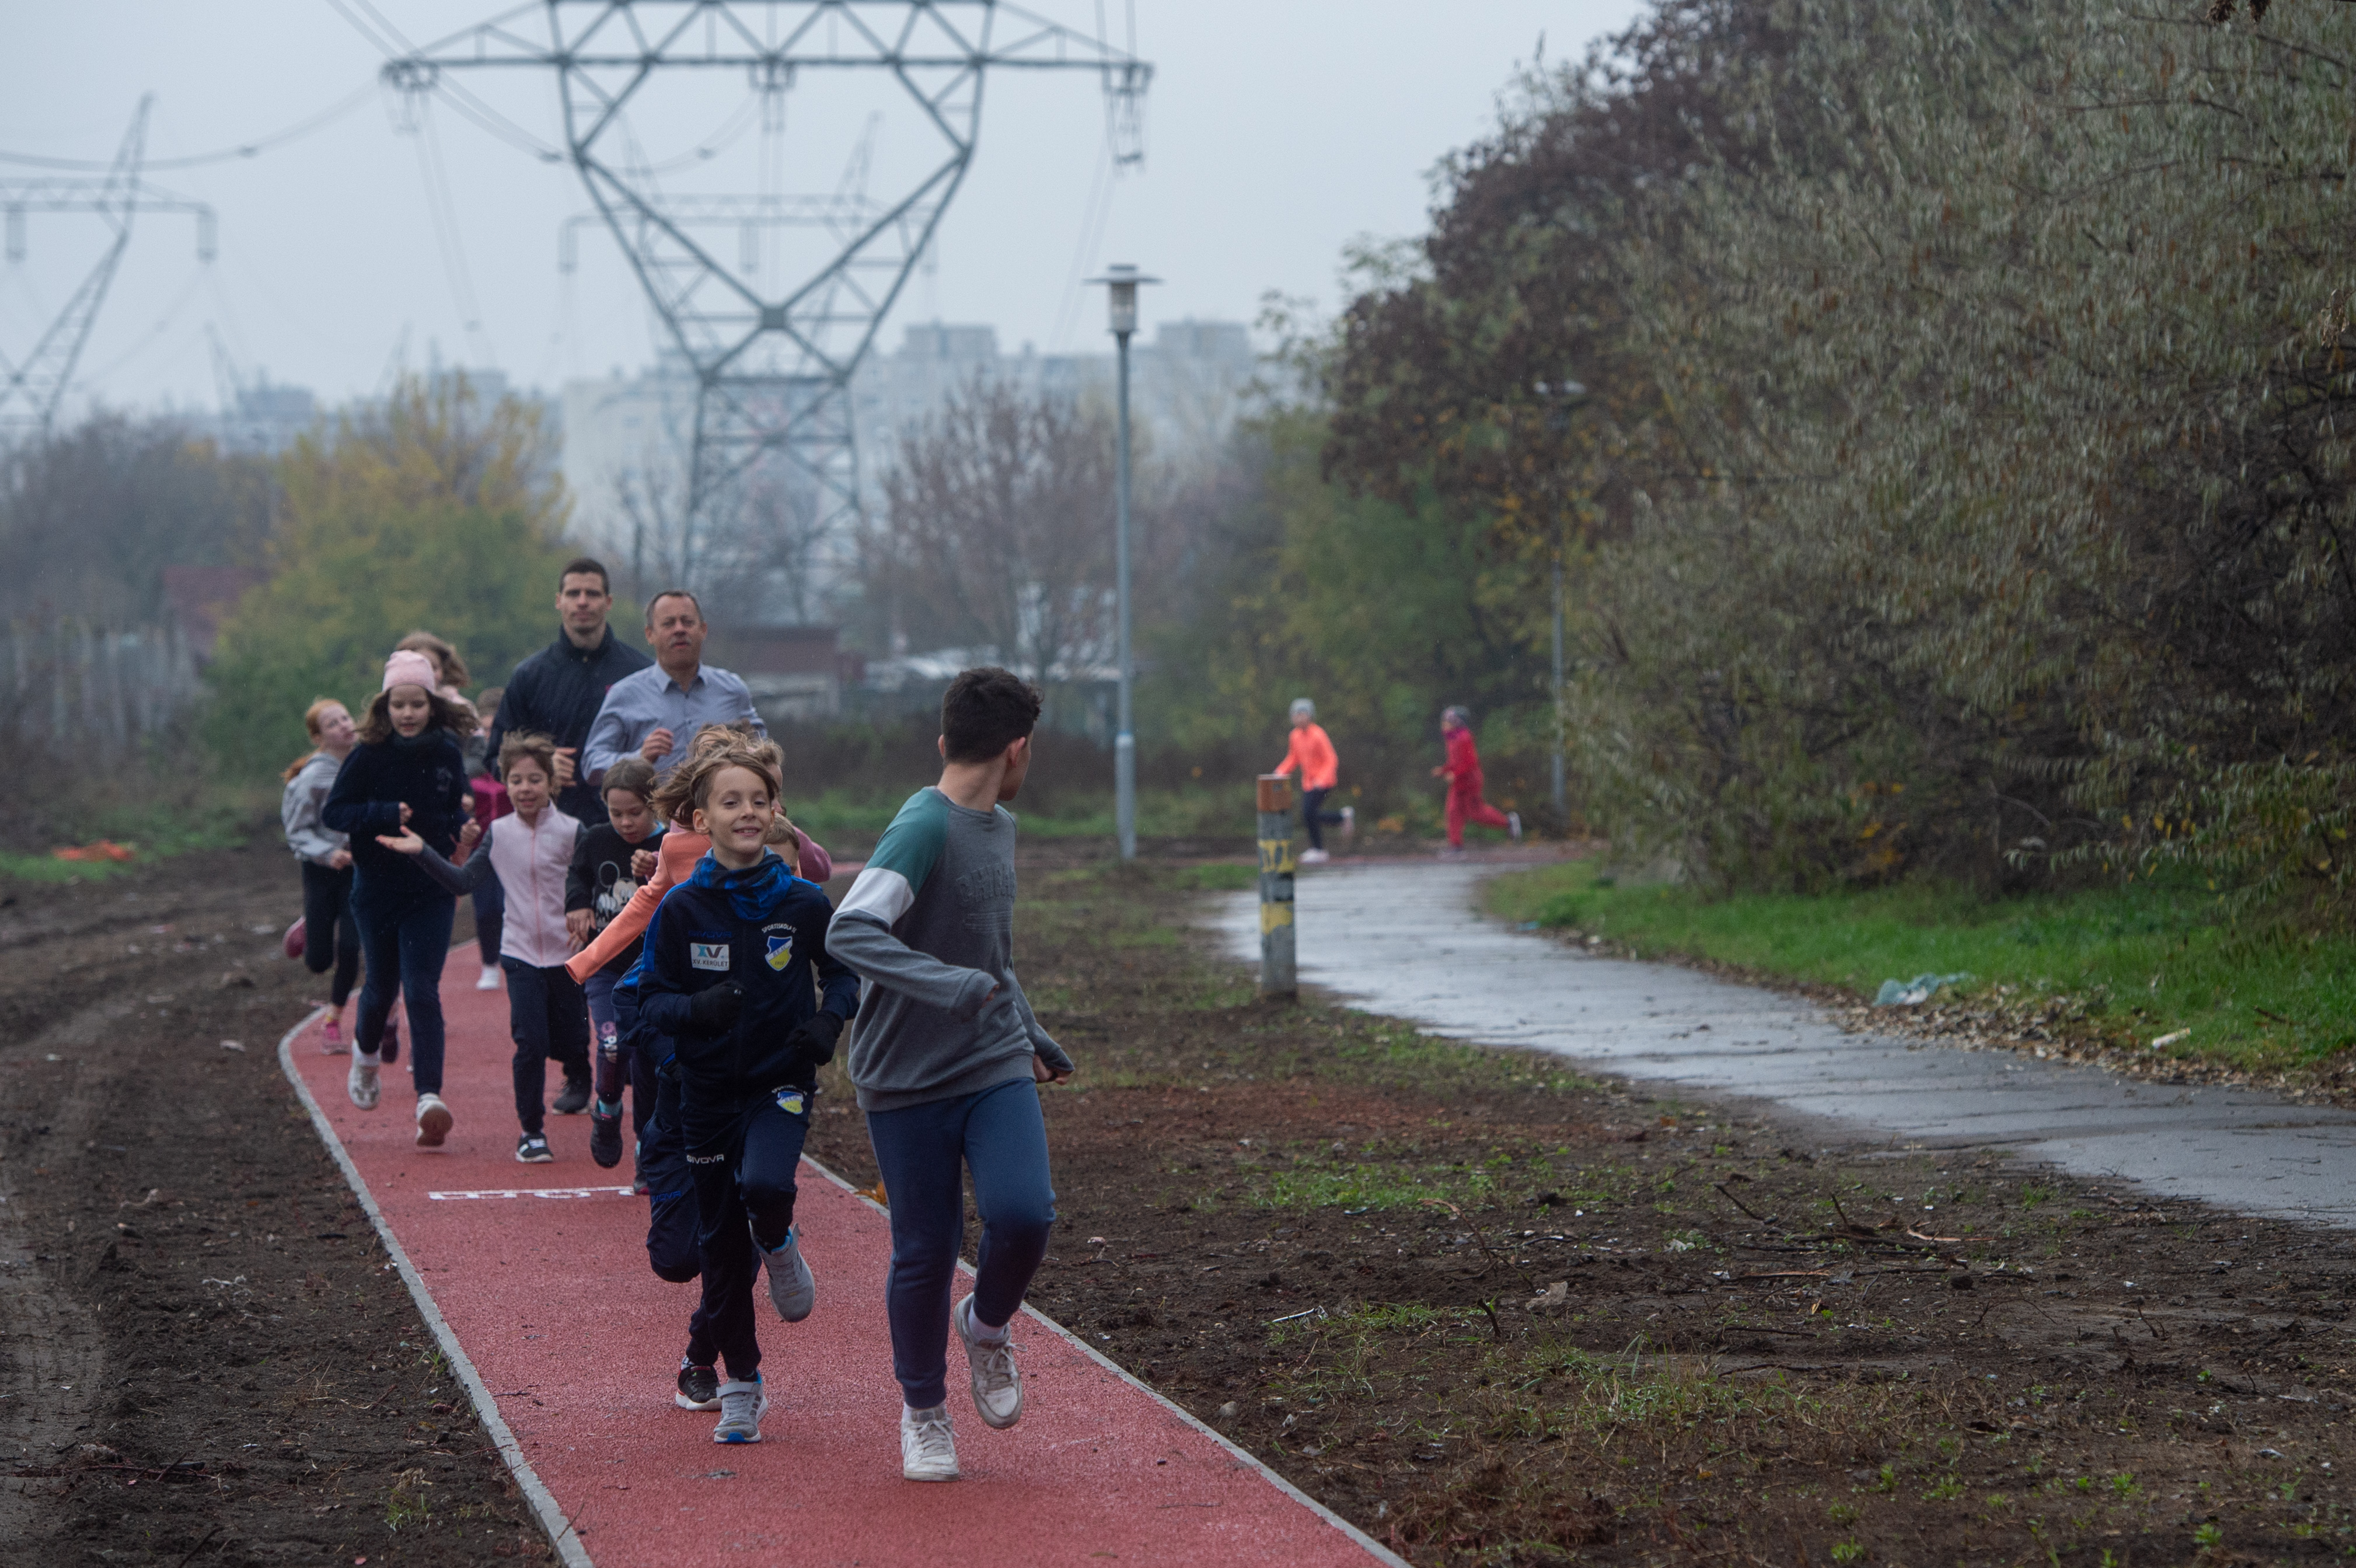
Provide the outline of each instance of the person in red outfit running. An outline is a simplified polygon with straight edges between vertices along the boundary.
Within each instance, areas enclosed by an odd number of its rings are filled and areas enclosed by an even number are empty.
[[[1464,827],[1468,822],[1505,829],[1517,842],[1523,834],[1518,813],[1502,813],[1485,801],[1483,774],[1465,709],[1451,706],[1442,712],[1441,731],[1448,761],[1432,770],[1433,775],[1450,781],[1445,807],[1445,821],[1450,855],[1462,854]]]
[[[1290,708],[1291,729],[1288,752],[1274,772],[1280,776],[1298,769],[1301,774],[1302,816],[1311,848],[1301,857],[1303,864],[1322,863],[1330,859],[1323,845],[1323,827],[1341,826],[1346,839],[1355,833],[1355,808],[1346,806],[1337,813],[1324,810],[1324,800],[1338,784],[1338,759],[1329,736],[1315,721],[1314,703],[1305,698],[1294,700]]]

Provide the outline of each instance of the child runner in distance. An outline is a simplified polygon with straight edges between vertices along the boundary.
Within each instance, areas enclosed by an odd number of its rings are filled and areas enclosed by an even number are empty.
[[[768,845],[782,781],[769,754],[738,743],[704,750],[674,769],[657,787],[655,805],[669,816],[688,809],[691,828],[710,837],[712,848],[685,881],[666,894],[646,935],[638,976],[638,1009],[644,1022],[671,1038],[680,1076],[680,1127],[696,1191],[704,1311],[729,1379],[718,1387],[722,1411],[715,1443],[757,1443],[766,1400],[754,1322],[752,1283],[756,1267],[766,1268],[772,1304],[787,1323],[809,1316],[816,1288],[793,1223],[796,1169],[809,1129],[817,1067],[832,1058],[838,1036],[856,1004],[857,980],[826,948],[830,907],[819,887],[797,878]]]
[[[970,1169],[982,1229],[974,1291],[957,1306],[952,1321],[968,1356],[972,1398],[985,1424],[1003,1429],[1019,1420],[1023,1401],[1010,1325],[1043,1258],[1055,1212],[1038,1083],[1067,1079],[1073,1063],[1034,1019],[1011,966],[1016,820],[1002,804],[1016,797],[1027,773],[1041,696],[1004,668],[966,669],[951,684],[943,702],[940,782],[909,797],[836,912],[829,935],[832,953],[862,980],[861,1009],[848,1062],[887,1194],[894,1250],[885,1294],[895,1374],[905,1398],[901,1422],[903,1476],[910,1480],[950,1481],[959,1475],[946,1395],[946,1343],[963,1221],[962,1169]]]
[[[1287,754],[1274,771],[1279,776],[1300,770],[1302,818],[1311,848],[1301,857],[1303,864],[1323,863],[1330,859],[1323,845],[1323,827],[1331,825],[1342,826],[1346,837],[1355,834],[1355,807],[1345,807],[1336,814],[1324,811],[1324,801],[1339,782],[1337,754],[1325,731],[1315,722],[1314,702],[1302,697],[1290,705],[1291,730]]]
[[[305,910],[287,943],[315,976],[334,971],[329,998],[331,1012],[323,1029],[322,1046],[328,1054],[346,1054],[348,1046],[342,1029],[343,1013],[359,971],[359,936],[349,908],[354,872],[348,836],[327,828],[320,815],[341,764],[358,742],[357,729],[346,707],[332,699],[315,699],[305,714],[305,725],[314,749],[285,769],[281,818],[288,846],[300,861]]]
[[[477,826],[487,831],[493,822],[512,811],[504,784],[496,776],[496,760],[487,753],[487,737],[505,688],[492,686],[480,692],[476,706],[483,727],[465,745],[473,814]],[[479,882],[472,895],[477,944],[482,968],[475,987],[479,991],[497,990],[500,983],[499,965],[505,907],[502,885],[495,876]]]
[[[462,740],[474,727],[471,712],[438,695],[432,661],[414,651],[397,651],[387,659],[382,686],[359,725],[357,744],[337,773],[320,816],[327,829],[347,835],[355,863],[351,907],[361,940],[365,965],[347,1093],[364,1111],[378,1105],[386,1023],[397,988],[404,1001],[412,1032],[412,1065],[420,1144],[438,1144],[448,1130],[451,1115],[441,1097],[444,1040],[439,987],[455,912],[453,897],[407,857],[379,842],[379,835],[404,833],[444,853],[455,849],[466,816]]]
[[[632,755],[608,768],[598,786],[608,819],[587,828],[574,852],[566,880],[565,918],[573,946],[583,948],[627,905],[641,881],[632,869],[637,850],[659,848],[662,827],[650,802],[656,777],[652,763]],[[594,1092],[592,1107],[590,1146],[593,1157],[601,1168],[615,1168],[621,1156],[620,1118],[623,1087],[633,1079],[613,1001],[614,987],[637,961],[641,944],[635,940],[582,979],[591,1025]],[[632,1098],[633,1132],[642,1135],[651,1106],[646,1094]]]
[[[1462,855],[1464,827],[1468,822],[1507,830],[1511,837],[1518,842],[1523,833],[1518,813],[1502,813],[1486,802],[1483,775],[1465,708],[1451,706],[1444,710],[1440,726],[1448,761],[1432,770],[1433,776],[1449,780],[1444,815],[1450,855]]]
[[[565,1083],[554,1107],[560,1115],[576,1113],[589,1102],[588,1029],[583,992],[563,966],[573,948],[563,912],[567,873],[584,828],[553,805],[556,768],[553,742],[544,735],[509,731],[500,746],[499,767],[514,812],[492,825],[463,865],[455,865],[412,833],[381,836],[379,842],[402,854],[417,857],[424,871],[453,894],[469,893],[486,878],[496,876],[506,890],[508,915],[503,926],[501,961],[509,997],[512,1082],[519,1131],[515,1158],[522,1163],[546,1163],[554,1158],[544,1135],[546,1062],[552,1057],[563,1065]],[[474,847],[477,830],[469,823],[461,844]],[[439,1143],[421,1132],[420,1144]]]

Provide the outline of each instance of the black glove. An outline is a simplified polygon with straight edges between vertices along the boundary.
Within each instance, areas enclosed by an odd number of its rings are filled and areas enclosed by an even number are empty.
[[[821,1011],[815,1014],[794,1030],[787,1043],[793,1059],[798,1062],[807,1062],[814,1066],[826,1063],[833,1059],[838,1040],[844,1026],[844,1020],[828,1012]]]
[[[709,1034],[723,1033],[730,1029],[743,1011],[745,997],[741,987],[734,980],[726,980],[697,994],[690,1004],[691,1021],[697,1030]]]

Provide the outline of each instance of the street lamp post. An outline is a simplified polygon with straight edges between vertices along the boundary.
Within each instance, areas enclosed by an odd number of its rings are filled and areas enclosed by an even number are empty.
[[[1109,325],[1118,343],[1118,470],[1116,516],[1118,712],[1115,749],[1117,834],[1119,858],[1125,861],[1136,859],[1135,745],[1133,731],[1132,695],[1130,521],[1131,512],[1131,450],[1130,398],[1130,340],[1137,326],[1139,286],[1161,281],[1140,273],[1134,265],[1120,263],[1109,265],[1105,276],[1089,281],[1108,285]]]

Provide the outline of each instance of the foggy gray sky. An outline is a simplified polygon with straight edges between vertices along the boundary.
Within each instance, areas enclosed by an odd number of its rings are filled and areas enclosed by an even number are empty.
[[[1136,51],[1155,64],[1143,168],[1110,176],[1100,92],[1092,75],[999,72],[990,79],[975,165],[944,224],[935,265],[919,272],[878,341],[895,347],[904,320],[992,323],[1005,349],[1078,350],[1105,345],[1102,299],[1076,283],[1110,261],[1131,261],[1169,281],[1148,294],[1144,325],[1186,315],[1250,320],[1271,288],[1335,307],[1343,248],[1355,238],[1418,232],[1434,161],[1493,124],[1496,94],[1544,34],[1548,59],[1574,55],[1634,14],[1634,0],[1136,0]],[[212,327],[241,364],[336,399],[373,389],[406,338],[406,362],[492,363],[526,387],[648,362],[650,314],[610,237],[585,233],[575,274],[557,272],[558,227],[588,205],[572,169],[538,161],[437,103],[426,136],[398,134],[380,91],[322,130],[251,159],[153,174],[153,181],[220,210],[220,257],[200,265],[189,219],[142,219],[80,368],[70,415],[94,396],[114,405],[213,407]],[[268,134],[339,101],[370,81],[382,57],[327,0],[240,0],[234,6],[99,0],[48,6],[18,1],[0,25],[0,150],[61,157],[110,157],[143,91],[155,92],[149,157],[201,153]],[[27,260],[0,269],[0,356],[19,359],[102,248],[96,219],[31,215]],[[831,190],[870,107],[841,84],[810,83],[787,95],[784,189]],[[657,161],[708,145],[750,96],[742,78],[714,74],[634,115],[639,141]],[[503,112],[546,141],[557,139],[556,95],[550,77],[521,69],[467,80]],[[376,0],[412,44],[452,33],[506,8],[488,0]],[[678,190],[755,188],[762,140],[755,122],[720,153],[679,176]],[[920,146],[905,110],[883,124],[870,188],[877,196]],[[1036,0],[1031,10],[1090,31],[1098,7],[1086,0]],[[437,149],[457,257],[436,236],[431,169]],[[461,268],[479,308],[474,333],[456,302]],[[1122,0],[1103,6],[1117,41],[1124,30]]]

